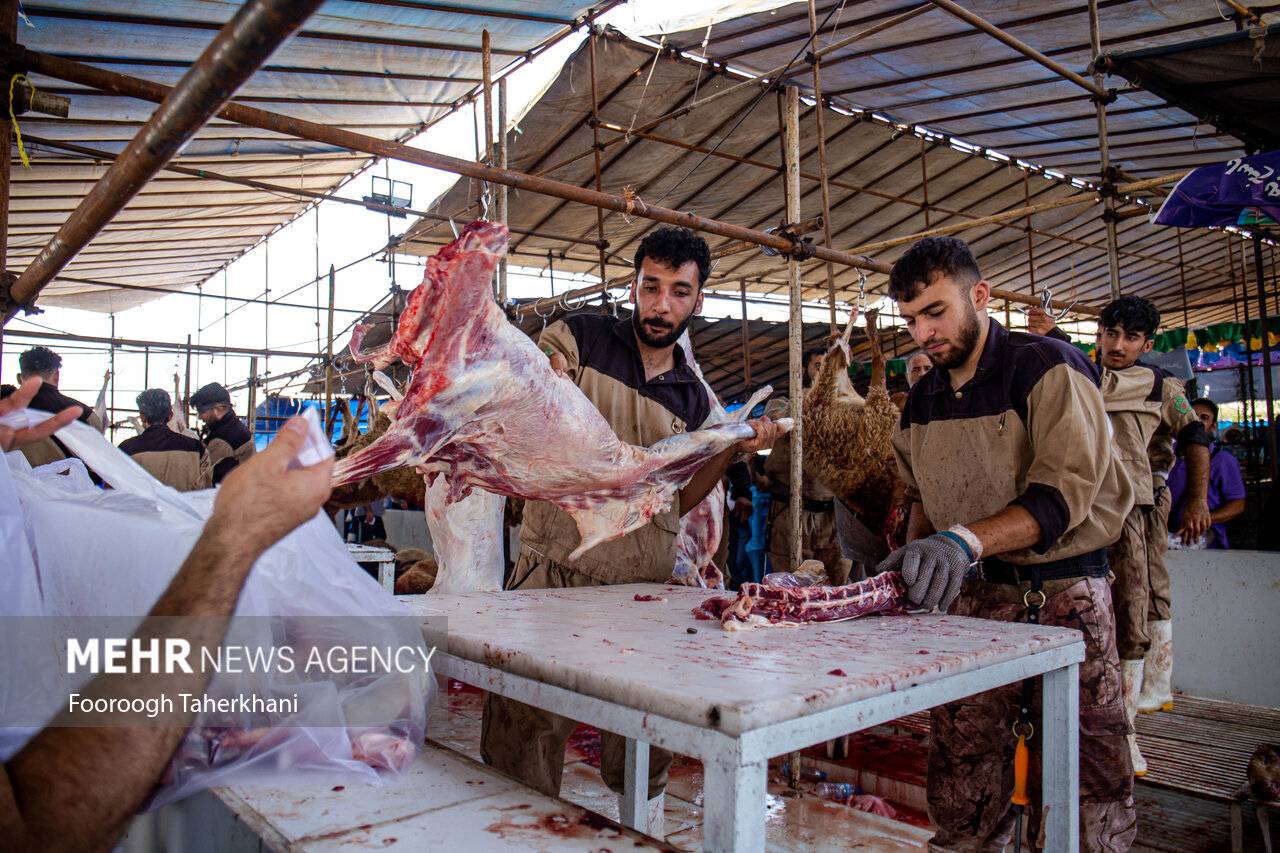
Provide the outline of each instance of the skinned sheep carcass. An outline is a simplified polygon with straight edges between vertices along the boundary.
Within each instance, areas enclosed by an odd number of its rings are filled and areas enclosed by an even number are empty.
[[[870,388],[865,399],[855,391],[847,373],[850,362],[849,338],[857,315],[851,318],[842,336],[834,343],[823,362],[821,372],[805,396],[803,408],[804,428],[804,463],[873,533],[883,536],[891,548],[901,544],[903,489],[890,441],[901,415],[887,393],[886,364],[876,327],[876,312],[867,312],[866,328],[872,356]]]
[[[621,442],[600,413],[572,381],[557,376],[535,343],[509,323],[492,298],[490,282],[499,257],[506,252],[507,232],[503,226],[477,221],[467,226],[457,240],[427,260],[423,282],[410,295],[390,343],[371,353],[359,352],[366,327],[357,326],[350,346],[356,361],[382,367],[398,359],[415,367],[404,399],[396,408],[391,427],[376,442],[336,463],[333,476],[335,486],[406,466],[447,482],[446,504],[456,504],[477,488],[498,495],[547,501],[567,512],[575,521],[581,538],[568,559],[647,524],[654,514],[662,512],[707,459],[755,433],[749,424],[727,424],[675,435],[645,449]]]

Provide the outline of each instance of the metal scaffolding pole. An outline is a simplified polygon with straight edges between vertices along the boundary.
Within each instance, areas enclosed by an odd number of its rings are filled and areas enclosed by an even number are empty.
[[[333,368],[334,316],[334,304],[336,276],[335,267],[331,265],[329,273],[329,298],[327,346],[325,356],[325,421],[326,436],[332,436],[333,420],[332,414]]]
[[[1258,465],[1256,437],[1257,433],[1256,386],[1254,378],[1252,341],[1249,333],[1250,321],[1250,314],[1248,298],[1248,287],[1247,262],[1244,255],[1244,246],[1243,241],[1240,245],[1241,252],[1240,263],[1240,304],[1243,310],[1243,338],[1246,360],[1247,391],[1249,399],[1247,422],[1247,433],[1249,440],[1249,467],[1251,479],[1256,481],[1258,477]],[[1234,272],[1234,251],[1232,250],[1232,266]],[[1229,246],[1231,237],[1228,233]]]
[[[1030,291],[1033,295],[1036,290],[1034,248],[1032,234],[1032,221],[1029,213],[1026,218],[1026,237],[1028,258],[1027,262],[1030,284]],[[1029,175],[1024,172],[1024,205],[1030,207]]]
[[[323,0],[249,0],[220,31],[126,148],[13,285],[10,304],[3,311],[6,320],[20,307],[31,304],[39,292],[141,189],[267,59],[283,41],[307,19]]]
[[[8,329],[6,337],[28,339],[102,344],[110,348],[136,347],[140,349],[153,348],[159,352],[208,354],[213,355],[221,354],[259,356],[267,355],[314,359],[320,356],[316,353],[278,350],[270,352],[259,348],[230,347],[185,343],[107,337],[76,334]],[[187,392],[178,396],[185,397],[190,395],[190,376],[187,377]]]
[[[270,192],[361,207],[368,210],[388,214],[405,214],[443,223],[451,220],[450,216],[406,207],[399,207],[356,199],[349,199],[330,193],[322,193],[231,176],[206,169],[194,169],[168,164],[162,170],[205,180],[213,180]],[[77,153],[108,162],[119,158],[113,153],[65,142],[27,135],[23,138],[36,144]],[[510,232],[583,245],[595,246],[597,241],[587,239],[511,227]],[[504,203],[506,185],[500,185],[499,203]],[[499,78],[500,94],[505,88],[506,78]],[[500,155],[505,155],[505,138],[499,146]],[[60,280],[71,280],[60,276]]]
[[[1252,235],[1257,291],[1261,340],[1262,344],[1265,403],[1265,412],[1267,424],[1264,434],[1266,438],[1267,473],[1274,478],[1276,471],[1276,445],[1274,433],[1271,427],[1274,423],[1274,394],[1271,361],[1271,349],[1269,341],[1268,314],[1266,302],[1264,268],[1261,235],[1255,231]],[[1244,334],[1249,335],[1248,328]]]
[[[416,163],[478,180],[504,184],[519,189],[604,208],[630,216],[636,216],[768,247],[789,255],[796,246],[784,237],[645,203],[638,199],[612,195],[542,177],[492,167],[292,117],[275,114],[233,102],[225,105],[218,115],[226,120],[381,157]],[[109,92],[152,101],[163,100],[169,87],[33,51],[23,51],[23,57],[32,71]],[[825,247],[814,247],[814,255],[820,259],[877,272],[887,272],[890,265]]]
[[[504,75],[498,82],[498,167],[504,170],[508,169],[508,148],[506,127],[507,121],[507,79]],[[509,228],[508,217],[508,187],[504,184],[498,184],[496,204],[498,221]],[[499,261],[499,305],[505,308],[508,298],[507,282],[508,274],[508,261],[505,253]]]
[[[589,59],[592,111],[589,123],[592,128],[595,189],[598,193],[602,192],[602,168],[600,136],[599,101],[597,79],[597,28],[593,20],[589,25]],[[599,268],[600,283],[608,281],[605,252],[607,247],[604,230],[604,210],[598,206],[596,209]],[[602,299],[601,304],[602,313],[609,313],[608,299]]]
[[[1104,206],[1103,219],[1106,233],[1108,266],[1110,278],[1110,294],[1112,300],[1119,299],[1121,292],[1118,246],[1118,235],[1115,202],[1116,195],[1115,178],[1110,162],[1106,109],[1106,104],[1110,98],[1102,87],[1103,75],[1098,69],[1098,60],[1101,55],[1101,43],[1100,24],[1097,0],[1089,0],[1088,6],[1091,44],[1093,59],[1095,91],[1093,90],[1098,132],[1100,163],[1101,193]]]
[[[802,520],[801,516],[803,481],[803,427],[801,413],[803,403],[802,358],[803,330],[800,261],[793,253],[788,259],[790,309],[789,316],[789,383],[792,415],[795,425],[790,434],[790,481],[789,498],[791,537],[789,571],[795,572],[800,566],[802,555]],[[785,90],[786,209],[788,221],[795,222],[800,220],[799,135],[799,89],[789,85]]]
[[[1107,99],[1110,94],[1096,82],[1092,82],[1005,32],[995,25],[949,0],[930,0],[933,4],[977,29],[986,33],[1027,58],[1047,68],[1067,80],[1090,92],[1097,97]],[[1090,0],[1091,16],[1096,17],[1096,8],[1094,0]],[[1100,52],[1095,48],[1095,57]]]
[[[819,168],[820,186],[824,227],[824,245],[832,246],[830,203],[826,151],[824,109],[823,103],[821,77],[821,60],[815,53],[812,57],[813,84],[815,96],[815,114],[818,137]],[[834,273],[834,266],[829,259],[826,263],[826,271],[828,298],[830,309],[830,330],[833,335],[838,333]],[[817,25],[815,0],[808,0],[808,11],[810,31],[811,47],[816,49]]]
[[[257,424],[256,413],[258,378],[258,356],[250,357],[250,372],[248,382],[248,409],[247,414],[249,430],[251,437],[255,437]]]
[[[4,236],[0,241],[0,275],[7,285],[7,252],[10,187],[12,122],[6,110],[0,118],[0,138],[3,142],[4,157],[0,157],[0,233]],[[0,0],[0,39],[11,44],[16,41],[16,29],[19,0]],[[0,283],[0,293],[5,289]]]

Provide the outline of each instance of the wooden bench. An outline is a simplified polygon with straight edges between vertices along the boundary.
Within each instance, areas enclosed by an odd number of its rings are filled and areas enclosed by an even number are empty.
[[[183,851],[310,853],[351,849],[443,850],[481,853],[538,850],[594,850],[677,851],[674,847],[640,834],[574,804],[538,793],[456,752],[428,743],[404,777],[384,785],[269,787],[231,786],[210,792],[220,816],[203,815],[189,821]]]

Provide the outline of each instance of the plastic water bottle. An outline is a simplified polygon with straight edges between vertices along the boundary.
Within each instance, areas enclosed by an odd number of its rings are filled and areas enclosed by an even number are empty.
[[[862,793],[860,788],[849,783],[829,782],[823,781],[816,785],[812,791],[816,795],[830,800],[843,801]]]
[[[817,782],[821,782],[827,780],[827,775],[823,771],[800,764],[800,779],[804,781]],[[790,767],[790,762],[786,761],[777,766],[777,770],[780,775],[784,777],[789,777]]]

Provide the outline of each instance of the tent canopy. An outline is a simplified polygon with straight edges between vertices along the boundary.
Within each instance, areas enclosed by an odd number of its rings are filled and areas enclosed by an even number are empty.
[[[1117,74],[1196,117],[1242,140],[1251,151],[1280,150],[1280,23],[1219,36],[1161,47],[1108,54],[1103,63],[1110,73]]]
[[[482,30],[490,31],[493,75],[501,76],[579,26],[589,5],[579,0],[501,0],[465,7],[394,0],[328,0],[235,95],[237,102],[386,139],[404,140],[473,97],[482,83]],[[172,289],[191,288],[205,280],[314,203],[313,199],[162,171],[41,294],[40,303],[115,312],[160,295],[85,283],[96,281]],[[154,111],[154,105],[31,74],[38,90],[71,97],[70,118],[62,119],[28,112],[17,119],[33,168],[13,168],[8,240],[10,269],[23,269],[34,257]],[[241,5],[237,0],[39,0],[21,7],[29,24],[19,21],[18,40],[27,48],[173,86]],[[214,119],[190,141],[173,164],[320,194],[330,192],[370,162],[370,157]]]
[[[635,131],[655,119],[735,85],[742,79],[703,62],[609,32],[597,42],[597,89],[600,94],[603,190],[617,194],[632,193],[646,202],[761,229],[782,225],[784,206],[778,94],[750,85],[644,132]],[[1081,181],[950,142],[947,136],[838,104],[824,110],[831,211],[831,246],[892,264],[907,244],[870,248],[881,242],[991,214],[1088,193]],[[1109,282],[1102,206],[1096,203],[1062,207],[957,232],[973,246],[985,276],[995,287],[1031,295],[1048,286],[1059,297],[1099,306],[1108,300]],[[1234,269],[1240,265],[1223,233],[1152,227],[1139,200],[1156,205],[1161,196],[1151,191],[1121,205],[1121,212],[1138,213],[1118,222],[1122,289],[1155,300],[1171,326],[1235,319]],[[533,109],[508,133],[512,168],[594,188],[589,50],[583,46]],[[513,264],[558,270],[598,272],[596,210],[533,194],[512,192],[509,203],[509,224],[548,236],[512,235]],[[708,285],[711,290],[786,295],[786,261],[753,250],[721,259]],[[801,220],[822,213],[815,105],[801,106]],[[627,275],[637,243],[655,223],[607,212],[603,218],[609,276]],[[757,62],[752,52],[723,33],[750,31],[745,40],[785,35],[786,27],[752,30],[747,23],[766,14],[714,26],[711,40],[736,64],[748,59],[763,70],[786,51],[778,47]],[[480,184],[462,179],[433,204],[433,211],[464,221],[479,214]],[[453,238],[449,225],[423,219],[411,228],[403,250],[427,255]],[[812,260],[802,266],[805,300],[826,299],[826,263]],[[854,300],[863,281],[859,271],[837,265],[834,270],[838,302]],[[1206,158],[1172,131],[1162,131],[1188,166]],[[902,68],[917,54],[933,56],[927,44],[903,51]],[[1210,158],[1241,150],[1238,141],[1227,138]],[[868,291],[885,293],[885,277],[871,275]],[[919,41],[916,29],[892,31],[900,41]],[[1053,108],[1062,116],[1080,108],[1072,101]],[[792,38],[784,64],[808,36]],[[1018,90],[1021,79],[1010,68],[1009,89]],[[862,26],[845,21],[837,38]],[[1010,120],[996,114],[983,120],[988,126]],[[728,241],[710,238],[713,252]],[[809,237],[823,243],[821,230]]]

